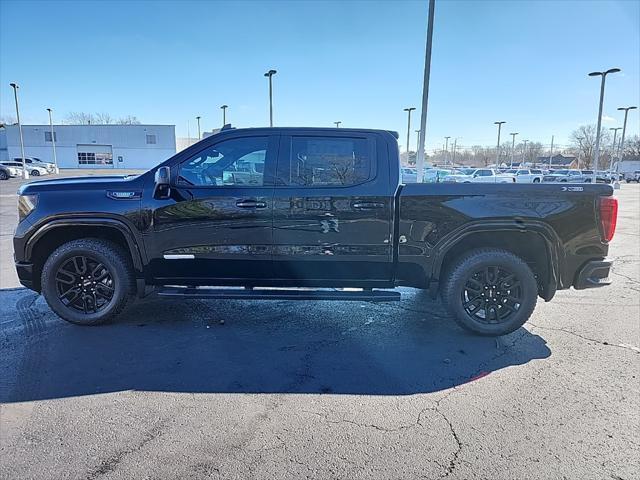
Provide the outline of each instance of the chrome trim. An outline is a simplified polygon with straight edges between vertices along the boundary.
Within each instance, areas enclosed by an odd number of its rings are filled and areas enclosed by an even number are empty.
[[[168,260],[185,259],[194,259],[196,255],[190,254],[165,254],[164,253],[163,258]]]

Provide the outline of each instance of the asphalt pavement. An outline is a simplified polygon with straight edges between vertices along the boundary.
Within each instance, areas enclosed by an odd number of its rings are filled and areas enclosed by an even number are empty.
[[[418,290],[404,289],[402,302],[383,304],[360,302],[285,302],[145,300],[129,308],[114,324],[92,328],[75,327],[58,319],[36,293],[15,287],[6,243],[11,234],[11,193],[0,193],[2,263],[0,301],[0,479],[75,479],[304,478],[327,479],[411,478],[494,479],[639,479],[640,473],[640,186],[624,184],[616,193],[620,200],[619,226],[610,252],[616,263],[610,288],[559,292],[551,303],[540,301],[531,321],[515,333],[496,339],[475,337],[459,330],[440,304]]]

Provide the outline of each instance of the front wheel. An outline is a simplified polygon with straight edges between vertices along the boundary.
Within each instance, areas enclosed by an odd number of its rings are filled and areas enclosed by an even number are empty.
[[[69,322],[80,325],[98,325],[113,318],[124,309],[133,291],[133,274],[130,259],[119,246],[109,241],[91,238],[74,240],[62,245],[53,252],[46,261],[42,271],[42,292],[50,308],[60,317]]]
[[[2,170],[0,170],[0,180],[8,180],[9,176],[6,171]]]
[[[37,170],[32,170],[31,173],[32,176],[39,176],[40,174],[41,173]]]
[[[533,183],[539,183],[542,181],[538,178],[534,178],[533,181]]]
[[[476,334],[487,336],[498,336],[510,333],[521,327],[532,314],[537,302],[537,285],[533,272],[521,258],[505,250],[485,248],[473,250],[464,255],[453,264],[443,283],[442,297],[448,309],[460,326]]]

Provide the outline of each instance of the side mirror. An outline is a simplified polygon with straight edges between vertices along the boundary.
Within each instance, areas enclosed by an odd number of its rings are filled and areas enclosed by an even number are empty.
[[[157,199],[164,199],[169,198],[170,194],[170,167],[164,166],[157,169],[155,173],[155,181],[154,192],[153,196]]]
[[[480,176],[478,175],[480,174],[476,173],[474,175],[473,173],[473,178],[476,178]]]

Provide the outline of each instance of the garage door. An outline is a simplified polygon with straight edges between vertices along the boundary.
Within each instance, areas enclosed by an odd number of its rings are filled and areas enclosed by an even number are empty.
[[[89,145],[83,145],[77,144],[77,150],[78,166],[81,168],[113,168],[113,162],[112,145],[97,145],[93,144]]]

